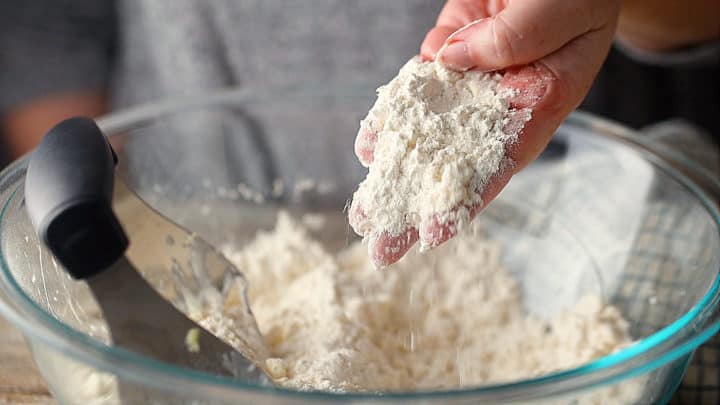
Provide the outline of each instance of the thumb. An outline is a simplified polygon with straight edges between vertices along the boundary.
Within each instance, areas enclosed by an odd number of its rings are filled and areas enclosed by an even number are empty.
[[[600,3],[589,0],[529,0],[521,2],[513,2],[494,16],[472,22],[451,35],[439,51],[437,57],[439,62],[451,69],[462,71],[474,68],[483,71],[490,71],[502,69],[512,66],[528,64],[556,51],[575,38],[613,23],[619,9],[619,1],[615,0]]]

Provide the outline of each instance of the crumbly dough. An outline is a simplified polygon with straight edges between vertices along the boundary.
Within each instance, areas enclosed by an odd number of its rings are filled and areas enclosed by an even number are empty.
[[[261,233],[240,251],[229,250],[225,252],[248,279],[250,304],[270,352],[265,367],[277,384],[294,389],[345,392],[454,388],[517,380],[579,365],[613,352],[631,342],[627,323],[616,308],[605,304],[596,296],[586,296],[572,309],[552,320],[546,321],[527,314],[524,308],[518,282],[500,263],[501,245],[468,232],[422,256],[413,250],[390,271],[376,271],[360,242],[334,255],[311,237],[307,228],[284,213],[280,213],[275,230]]]
[[[248,316],[244,281],[238,277],[227,277],[221,290],[204,289],[189,309],[191,318],[262,365],[276,384],[293,389],[344,392],[354,391],[421,390],[467,387],[522,379],[576,366],[618,350],[631,342],[627,323],[617,309],[589,295],[567,312],[548,322],[529,315],[523,307],[518,281],[500,265],[501,246],[470,230],[437,249],[421,255],[414,249],[390,271],[375,271],[360,242],[334,255],[310,236],[324,221],[320,216],[306,217],[298,221],[280,212],[275,229],[260,233],[240,251],[227,246],[226,253],[245,274],[249,284],[249,300],[263,336],[255,333],[255,319]],[[47,350],[38,350],[36,356],[48,373],[62,373],[74,396],[90,404],[121,404],[115,377]],[[641,397],[647,377],[642,376],[587,393],[549,400],[543,404],[634,404]]]
[[[417,56],[403,66],[396,77],[386,85],[379,88],[377,101],[361,124],[362,129],[378,135],[367,177],[360,185],[353,198],[364,213],[361,220],[353,219],[352,224],[356,232],[367,240],[377,239],[383,232],[396,237],[411,227],[419,228],[434,215],[443,223],[450,222],[461,228],[468,221],[469,207],[483,203],[478,191],[482,191],[492,176],[509,164],[505,155],[506,146],[516,141],[523,120],[510,131],[507,123],[512,111],[508,101],[511,91],[499,88],[501,76],[473,71],[460,73],[449,70],[434,62],[424,62]],[[516,117],[530,118],[530,112],[526,111]],[[430,247],[421,239],[421,248]]]

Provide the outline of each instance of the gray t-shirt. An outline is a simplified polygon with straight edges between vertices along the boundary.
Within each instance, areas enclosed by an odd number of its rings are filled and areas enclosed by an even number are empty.
[[[270,2],[263,0],[216,0],[199,2],[195,0],[126,0],[118,3],[119,41],[113,87],[114,106],[125,106],[162,98],[201,93],[211,89],[234,87],[257,89],[256,95],[270,100],[261,105],[254,103],[241,107],[242,113],[195,114],[163,129],[177,134],[171,143],[166,135],[156,148],[144,149],[133,154],[163,152],[162,156],[144,157],[144,162],[183,156],[183,177],[198,179],[197,172],[219,184],[242,181],[254,187],[268,188],[274,177],[289,179],[310,178],[337,184],[338,198],[346,198],[364,174],[353,153],[353,142],[361,117],[369,104],[343,101],[313,105],[311,99],[284,102],[277,90],[292,87],[314,92],[350,85],[371,95],[374,88],[390,79],[404,62],[417,53],[427,31],[432,27],[443,2],[438,0],[365,1],[325,0]],[[248,125],[256,125],[255,131],[248,130]]]
[[[7,0],[0,2],[0,111],[42,95],[83,88],[112,86],[113,108],[233,86],[275,89],[294,84],[327,89],[331,83],[365,83],[369,90],[391,78],[404,61],[415,53],[445,1],[441,0],[308,0],[301,1],[225,0]],[[639,127],[674,117],[684,118],[720,138],[720,121],[714,117],[720,106],[720,49],[711,45],[702,65],[687,60],[687,51],[671,57],[673,67],[641,65],[613,50],[582,108]],[[355,129],[342,127],[331,133],[293,136],[265,148],[291,160],[299,144],[306,149],[320,147],[338,162],[349,161],[332,168],[337,173],[357,172],[351,148],[346,147]],[[242,149],[247,156],[234,166],[257,167],[246,139],[219,142],[215,137],[197,135],[203,124],[197,121],[198,131],[181,130],[166,154],[207,150],[211,156],[235,156],[234,149]],[[643,62],[662,61],[664,55],[644,56]]]
[[[0,76],[0,88],[11,90],[0,96],[0,108],[44,94],[71,89],[110,85],[113,109],[156,100],[205,93],[210,90],[237,86],[258,89],[257,94],[272,98],[270,92],[290,86],[313,90],[348,84],[368,92],[391,78],[405,61],[415,54],[442,7],[443,0],[362,1],[318,0],[269,2],[265,0],[149,0],[4,2],[0,8],[13,28],[0,42],[6,73]],[[131,154],[137,161],[177,167],[176,180],[198,182],[209,178],[219,184],[241,181],[266,188],[274,177],[320,177],[332,174],[332,182],[355,185],[364,173],[353,154],[352,143],[363,112],[369,104],[333,104],[325,114],[299,99],[297,109],[289,103],[242,107],[243,113],[192,114],[157,126],[153,147],[138,148]],[[322,128],[318,131],[303,131],[303,119],[307,128]],[[256,131],[247,131],[249,124],[259,126]]]

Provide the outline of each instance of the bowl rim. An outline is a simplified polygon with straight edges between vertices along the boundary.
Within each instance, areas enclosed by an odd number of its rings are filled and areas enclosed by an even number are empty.
[[[612,383],[646,373],[688,354],[720,330],[720,321],[716,309],[720,300],[720,269],[703,297],[685,314],[660,330],[615,353],[605,356],[583,365],[536,378],[463,389],[369,393],[335,393],[316,391],[301,391],[242,382],[153,360],[118,347],[108,346],[58,321],[27,296],[10,272],[0,247],[0,313],[32,340],[38,340],[74,359],[123,378],[162,390],[193,394],[204,393],[214,398],[232,400],[237,393],[251,392],[311,400],[398,400],[471,397],[492,400],[522,400],[543,398]],[[113,113],[98,120],[100,127],[109,135],[144,126],[155,119],[191,108],[224,106],[262,101],[266,98],[254,95],[251,88],[215,91],[208,94],[147,104]],[[634,131],[621,125],[585,112],[575,111],[564,124],[589,128],[609,139],[623,143],[685,187],[709,213],[720,235],[720,214],[705,192],[685,175],[669,165],[654,149],[653,145]],[[356,91],[327,90],[329,86],[318,91],[295,89],[255,94],[279,94],[324,97],[331,96],[354,97],[369,87],[350,87]],[[0,172],[0,183],[13,184],[23,177],[27,164],[26,156]],[[22,189],[22,185],[16,185],[0,211],[0,228],[12,201]],[[687,324],[700,319],[706,324],[698,331],[686,331]],[[688,160],[688,168],[693,169],[693,162]],[[719,186],[720,182],[710,177]]]

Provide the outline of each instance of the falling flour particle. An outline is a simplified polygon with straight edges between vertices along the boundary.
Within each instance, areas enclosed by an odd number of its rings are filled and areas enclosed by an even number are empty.
[[[278,178],[273,181],[272,188],[272,196],[276,198],[278,198],[282,196],[284,191],[284,184],[283,180]]]
[[[410,60],[388,84],[379,88],[377,101],[361,124],[361,128],[377,135],[373,161],[369,166],[369,173],[354,195],[354,204],[362,208],[364,214],[361,219],[352,219],[353,229],[367,241],[376,240],[383,232],[396,237],[411,227],[419,228],[435,215],[441,223],[451,223],[460,228],[467,223],[470,207],[482,204],[479,192],[483,190],[491,177],[509,163],[505,156],[506,146],[516,141],[519,134],[505,130],[511,111],[508,100],[513,91],[498,88],[502,76],[471,71],[460,73],[448,70],[434,62],[424,62],[417,57]],[[530,117],[530,111],[523,112],[525,123]],[[429,248],[428,241],[421,240],[422,248]],[[523,125],[512,125],[519,130]]]
[[[520,283],[500,264],[501,246],[467,230],[453,240],[422,256],[414,249],[391,272],[377,272],[361,244],[356,243],[336,254],[330,253],[300,222],[281,212],[274,230],[260,233],[241,250],[227,248],[225,253],[247,277],[249,302],[269,351],[264,368],[277,384],[288,388],[337,392],[435,389],[465,387],[523,379],[582,364],[617,351],[631,342],[627,323],[617,308],[604,304],[597,296],[585,296],[576,306],[548,321],[527,314],[522,301]],[[633,403],[643,386],[639,384],[615,385],[612,390],[586,403]]]

